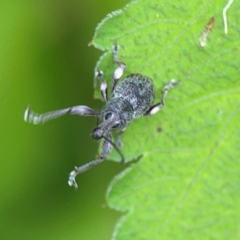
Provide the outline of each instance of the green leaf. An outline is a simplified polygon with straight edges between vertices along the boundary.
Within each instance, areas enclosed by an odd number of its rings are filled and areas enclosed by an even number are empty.
[[[119,59],[128,65],[125,74],[139,72],[152,78],[156,88],[156,102],[160,100],[162,86],[173,78],[182,82],[168,93],[165,106],[161,112],[151,117],[143,117],[133,122],[122,137],[123,146],[122,150],[128,161],[141,157],[139,161],[133,164],[115,178],[109,187],[107,194],[107,201],[110,207],[125,212],[124,216],[120,219],[113,234],[113,239],[224,239],[240,239],[240,213],[239,209],[240,199],[240,129],[239,125],[240,117],[240,27],[240,3],[234,0],[226,12],[228,28],[227,35],[224,30],[223,10],[228,2],[223,0],[185,1],[178,0],[172,1],[140,0],[133,1],[124,8],[108,15],[98,26],[91,44],[100,49],[106,51],[98,63],[96,68],[102,69],[109,84],[113,71],[117,67],[112,65],[112,45],[117,41],[120,47]],[[119,157],[114,150],[109,158],[119,161]],[[206,34],[206,45],[202,47],[199,39],[203,38]],[[100,98],[100,93],[97,85],[96,96]],[[210,20],[213,16],[215,20],[213,28]]]

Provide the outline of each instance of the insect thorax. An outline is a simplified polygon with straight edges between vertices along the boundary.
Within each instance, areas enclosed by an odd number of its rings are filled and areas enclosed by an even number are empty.
[[[121,119],[121,129],[125,128],[132,120],[133,118],[133,110],[131,106],[128,101],[121,97],[117,98],[113,98],[106,102],[101,111],[101,120],[103,120],[106,113],[109,112],[113,112],[118,114]]]

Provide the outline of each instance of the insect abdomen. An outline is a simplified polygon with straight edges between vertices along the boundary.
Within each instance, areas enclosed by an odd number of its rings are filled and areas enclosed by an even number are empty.
[[[112,98],[117,98],[121,97],[128,101],[132,107],[133,111],[133,118],[137,118],[140,117],[145,114],[152,104],[154,100],[155,95],[154,86],[152,81],[149,77],[141,75],[142,74],[132,74],[127,76],[124,80],[119,83],[114,90],[112,96]]]

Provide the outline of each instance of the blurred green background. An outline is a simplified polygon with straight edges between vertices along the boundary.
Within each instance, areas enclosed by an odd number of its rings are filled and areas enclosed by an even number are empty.
[[[97,61],[102,53],[92,47],[86,46],[92,39],[96,25],[110,12],[124,6],[128,1],[101,0],[39,1],[11,1],[1,0],[0,7],[0,75],[1,134],[0,155],[1,163],[0,172],[1,180],[0,192],[1,196],[0,207],[0,239],[95,239],[110,239],[115,223],[121,214],[109,209],[105,202],[105,194],[107,187],[113,176],[123,169],[122,165],[107,161],[76,178],[80,188],[76,191],[67,185],[68,175],[75,165],[79,166],[95,158],[98,147],[98,143],[92,140],[89,133],[96,123],[94,118],[82,118],[75,116],[66,116],[39,126],[28,124],[23,121],[23,114],[26,107],[29,103],[33,110],[40,113],[63,108],[80,104],[88,105],[93,108],[100,109],[102,104],[100,100],[93,100],[93,84],[94,68]]]

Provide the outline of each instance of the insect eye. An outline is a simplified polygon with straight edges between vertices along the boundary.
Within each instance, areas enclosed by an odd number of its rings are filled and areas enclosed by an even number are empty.
[[[105,115],[105,120],[109,120],[112,116],[112,113],[110,112]]]
[[[119,127],[120,125],[120,123],[118,123],[114,125],[113,126],[112,128],[114,129]]]

